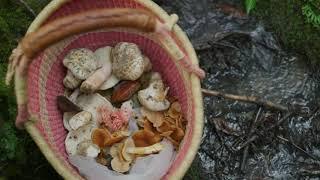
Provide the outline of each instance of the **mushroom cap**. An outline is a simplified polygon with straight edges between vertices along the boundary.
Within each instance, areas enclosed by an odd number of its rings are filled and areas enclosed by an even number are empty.
[[[78,97],[76,101],[76,104],[82,108],[82,109],[91,113],[93,122],[97,124],[98,123],[99,113],[98,111],[99,107],[104,107],[108,108],[113,109],[113,107],[111,103],[105,98],[99,94],[97,93],[93,93],[95,94],[83,94]]]
[[[113,170],[119,172],[119,173],[123,173],[129,171],[130,167],[130,162],[123,161],[119,160],[121,159],[117,156],[113,158],[111,162],[111,166]]]
[[[67,129],[69,131],[73,130],[72,129],[70,126],[69,121],[73,116],[77,114],[77,112],[64,112],[63,117],[63,124],[66,130]]]
[[[81,84],[82,80],[75,77],[70,70],[68,70],[66,75],[63,81],[64,86],[69,89],[75,89]]]
[[[145,66],[145,62],[139,48],[136,44],[132,43],[124,42],[120,42],[113,48],[112,53],[113,62],[112,64],[113,72],[119,79],[126,80],[136,80],[143,74]]]
[[[80,112],[75,115],[69,120],[69,124],[70,126],[73,130],[77,130],[78,128],[83,126],[83,125],[87,124],[91,121],[91,117],[92,117],[91,113],[86,111],[82,111]]]
[[[90,140],[92,131],[94,130],[95,126],[92,124],[88,124],[86,125],[85,125],[76,130],[72,131],[71,131],[68,133],[66,138],[65,141],[66,150],[69,155],[76,155],[77,149],[78,144],[86,140]]]
[[[68,68],[76,78],[83,80],[87,79],[90,75],[92,73],[102,65],[97,64],[96,58],[94,54],[91,50],[85,48],[82,48],[78,49],[74,49],[69,52],[65,57],[63,61],[64,66]]]
[[[141,109],[141,114],[145,117],[152,123],[154,127],[159,127],[163,124],[164,120],[165,116],[164,118],[164,114],[163,112],[155,111],[151,111],[143,107]]]
[[[159,80],[155,81],[153,81],[149,86],[149,87],[143,90],[140,90],[138,93],[138,98],[141,104],[148,109],[152,111],[162,111],[168,109],[170,105],[170,102],[166,99],[165,98],[167,92],[168,91],[164,90],[164,84]]]
[[[94,53],[94,54],[96,57],[97,62],[99,66],[107,66],[111,68],[112,67],[111,56],[112,47],[110,46],[106,46],[104,47],[98,48]]]
[[[79,144],[78,145],[77,150],[77,154],[80,155],[88,157],[92,157],[93,158],[97,157],[100,152],[100,150],[98,146],[94,144],[89,140],[85,140],[87,141],[84,141]]]

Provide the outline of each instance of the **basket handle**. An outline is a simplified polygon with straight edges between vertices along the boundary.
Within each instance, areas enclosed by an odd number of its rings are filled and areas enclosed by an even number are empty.
[[[13,76],[17,66],[23,66],[20,73],[22,74],[26,73],[26,70],[31,59],[39,52],[52,44],[72,35],[86,32],[102,28],[111,27],[126,27],[138,29],[145,32],[155,32],[159,23],[157,23],[156,17],[146,10],[140,9],[118,8],[112,9],[102,9],[92,10],[71,15],[55,20],[41,27],[36,31],[29,33],[22,39],[17,48],[13,50],[12,54],[9,59],[9,65],[6,80],[6,84],[9,84]]]

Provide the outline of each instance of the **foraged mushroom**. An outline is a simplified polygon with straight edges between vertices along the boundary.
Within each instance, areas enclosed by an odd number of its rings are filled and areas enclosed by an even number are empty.
[[[145,61],[139,48],[136,44],[132,43],[124,42],[120,42],[113,48],[112,53],[113,62],[112,64],[113,72],[119,79],[124,80],[132,80],[132,81],[136,80],[143,74],[145,67],[149,67],[144,64],[148,61]]]
[[[148,72],[152,70],[152,65],[149,58],[147,56],[143,55],[144,65],[144,72]]]
[[[126,161],[122,155],[122,150],[124,146],[124,143],[116,143],[118,144],[114,144],[110,149],[110,154],[113,158],[111,162],[111,165],[112,169],[120,173],[122,173],[127,172],[130,168],[130,163],[133,161]]]
[[[152,111],[162,111],[168,109],[170,105],[170,103],[166,98],[166,94],[167,96],[168,89],[164,89],[164,85],[162,81],[160,80],[156,80],[151,83],[148,88],[139,91],[138,93],[138,97],[141,104],[148,109]]]
[[[73,116],[77,114],[76,112],[64,112],[63,115],[63,122],[64,128],[68,130],[69,131],[73,130],[72,129],[70,126],[69,121]]]
[[[63,112],[77,112],[81,111],[81,109],[78,105],[71,101],[71,99],[65,96],[57,96],[57,104],[59,109]]]
[[[165,120],[164,114],[163,112],[153,111],[151,111],[143,107],[142,106],[141,111],[142,116],[146,117],[153,125],[155,127],[159,127],[163,124],[164,118]]]
[[[90,93],[94,92],[99,89],[102,84],[111,76],[112,69],[111,58],[111,51],[112,47],[108,46],[102,48],[100,48],[95,51],[95,53],[94,53],[99,64],[101,64],[102,67],[101,68],[97,70],[84,81],[81,85],[80,90],[83,92]]]
[[[111,97],[111,102],[116,103],[122,102],[128,100],[138,91],[140,87],[140,83],[137,81],[124,81],[120,83],[114,88],[113,93]]]
[[[83,125],[87,124],[91,121],[92,115],[90,112],[84,111],[82,111],[78,113],[69,120],[69,124],[70,126],[73,130],[77,130],[78,128],[83,126]]]
[[[97,93],[93,93],[95,94],[83,94],[78,97],[76,101],[76,104],[82,108],[82,109],[91,113],[93,122],[98,123],[99,114],[98,109],[100,107],[104,107],[109,109],[113,109],[113,107],[111,103],[105,98],[99,94]]]
[[[156,135],[156,134],[148,130],[144,129],[145,130],[140,130],[135,132],[132,136],[133,141],[134,139],[135,146],[140,147],[144,147],[152,145],[161,141],[162,137],[160,135]]]
[[[114,171],[116,171],[120,173],[124,173],[128,171],[129,171],[130,167],[130,162],[129,162],[122,160],[120,155],[119,155],[115,157],[114,157],[111,162],[111,166]]]
[[[109,89],[113,87],[117,84],[119,83],[120,79],[118,78],[113,74],[111,74],[111,76],[98,88],[101,90],[105,90]]]
[[[78,145],[77,150],[77,154],[80,155],[88,157],[96,158],[100,152],[100,150],[98,146],[94,144],[89,140],[87,140],[82,142]]]
[[[94,130],[91,137],[92,138],[92,142],[97,145],[101,148],[105,148],[107,146],[112,146],[112,145],[121,141],[125,138],[129,136],[129,133],[125,131],[119,131],[115,133],[111,134],[107,129],[98,128]]]
[[[64,79],[63,82],[64,86],[67,88],[71,89],[75,89],[81,84],[82,80],[79,79],[74,76],[70,70],[69,71],[68,69],[67,74]]]
[[[133,153],[129,152],[129,149],[134,148],[135,148],[135,146],[134,142],[131,138],[127,138],[124,143],[123,146],[122,150],[121,151],[123,158],[127,161],[132,162],[134,160],[135,156],[132,154],[136,154],[137,153]]]
[[[64,66],[68,68],[76,78],[83,80],[87,79],[94,71],[101,67],[97,62],[94,54],[91,50],[83,48],[79,49],[77,49],[71,50],[63,60],[63,62]]]
[[[65,141],[66,150],[69,155],[76,155],[78,144],[79,144],[83,141],[92,139],[91,138],[91,134],[93,130],[96,127],[92,124],[89,124],[85,125],[76,130],[72,131],[71,131],[68,133],[66,138]]]
[[[157,143],[150,146],[144,147],[129,147],[126,149],[127,153],[133,154],[144,155],[156,153],[160,152],[163,148],[163,145],[161,143]]]

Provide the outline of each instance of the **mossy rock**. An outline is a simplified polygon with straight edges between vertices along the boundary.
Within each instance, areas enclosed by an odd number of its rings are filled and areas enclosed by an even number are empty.
[[[307,58],[308,62],[315,64],[320,64],[320,29],[315,27],[311,24],[307,23],[305,17],[302,13],[302,8],[306,2],[305,0],[258,0],[256,9],[252,14],[259,19],[263,21],[268,28],[268,30],[275,33],[280,40],[284,47]]]

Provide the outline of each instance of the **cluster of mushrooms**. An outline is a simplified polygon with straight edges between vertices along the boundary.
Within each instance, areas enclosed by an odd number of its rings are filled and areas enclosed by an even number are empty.
[[[97,162],[110,168],[117,172],[122,173],[128,172],[137,157],[141,157],[160,152],[163,148],[161,141],[165,138],[169,140],[177,149],[185,134],[186,122],[183,118],[180,104],[175,98],[168,95],[169,88],[165,86],[159,73],[151,71],[152,66],[148,57],[144,56],[136,44],[125,42],[120,42],[114,47],[107,46],[98,49],[94,52],[89,49],[83,48],[71,50],[65,57],[62,64],[68,69],[66,76],[63,81],[66,90],[64,96],[58,96],[57,100],[59,108],[63,113],[63,123],[68,132],[65,142],[66,151],[70,155],[78,155],[88,157],[95,158]]]

